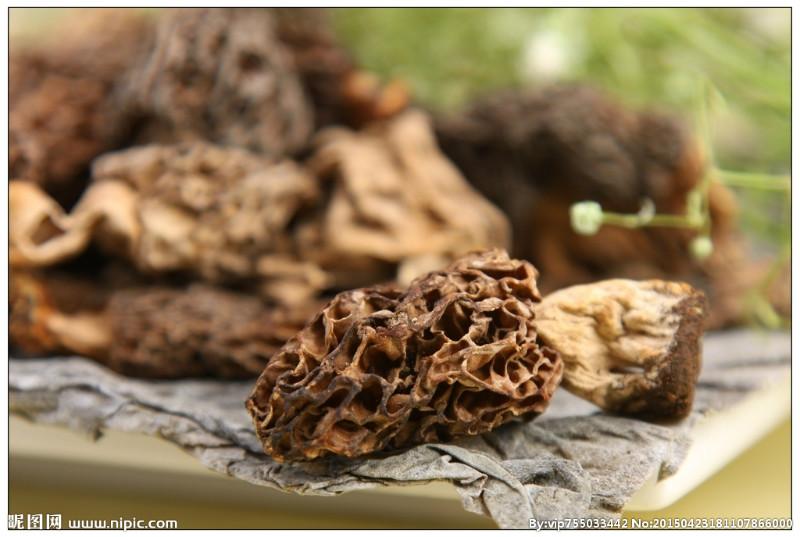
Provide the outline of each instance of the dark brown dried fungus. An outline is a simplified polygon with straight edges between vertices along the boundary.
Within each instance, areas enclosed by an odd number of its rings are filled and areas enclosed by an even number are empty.
[[[514,232],[513,254],[531,260],[542,272],[540,286],[545,294],[567,286],[612,278],[685,280],[706,291],[713,309],[709,325],[718,327],[742,321],[741,314],[731,305],[740,302],[747,277],[747,263],[739,253],[741,239],[734,230],[736,203],[729,189],[713,181],[708,192],[714,254],[702,263],[691,256],[688,247],[697,234],[697,230],[659,227],[633,229],[603,225],[595,236],[580,236],[570,225],[570,205],[591,199],[601,204],[604,210],[625,213],[638,213],[645,198],[651,200],[658,214],[685,214],[688,193],[699,184],[706,170],[701,148],[687,128],[675,117],[654,112],[630,110],[589,86],[567,85],[535,90],[501,92],[477,102],[460,115],[439,119],[435,129],[443,150],[475,186],[510,217]],[[547,228],[547,233],[532,232]]]
[[[267,307],[257,298],[205,285],[194,284],[187,289],[157,288],[125,290],[112,295],[106,312],[113,338],[106,360],[110,368],[127,375],[160,378],[211,376],[218,378],[251,378],[261,372],[270,357],[293,335],[304,326],[313,313],[313,303],[292,307]]]
[[[131,102],[141,116],[140,141],[166,143],[204,139],[218,143],[246,148],[273,156],[285,155],[304,146],[313,130],[313,112],[293,66],[292,57],[276,38],[273,17],[265,9],[199,8],[173,10],[161,18],[155,45],[146,59],[131,76],[129,92]]]
[[[14,42],[10,48],[9,69],[9,178],[32,181],[38,184],[64,206],[71,205],[84,187],[88,165],[94,157],[121,142],[126,133],[116,93],[118,81],[143,52],[152,28],[150,18],[134,10],[110,9],[77,9],[61,23],[61,28],[39,41],[35,46]]]
[[[15,271],[11,272],[9,304],[9,337],[12,346],[28,355],[75,354],[90,357],[123,374],[151,378],[213,377],[220,378],[253,378],[262,371],[270,357],[314,315],[319,303],[312,301],[294,307],[270,306],[253,296],[202,284],[195,284],[182,288],[145,283],[134,276],[111,274],[107,271],[90,278],[59,271]]]
[[[534,417],[544,411],[561,378],[563,365],[557,352],[540,344],[533,323],[533,307],[540,299],[536,284],[536,270],[527,262],[510,259],[504,251],[495,250],[463,257],[442,271],[433,272],[414,280],[406,291],[390,286],[359,289],[338,294],[314,319],[273,357],[261,375],[247,403],[266,453],[276,460],[307,460],[331,454],[350,457],[427,442],[447,441],[457,436],[480,434],[518,416]]]

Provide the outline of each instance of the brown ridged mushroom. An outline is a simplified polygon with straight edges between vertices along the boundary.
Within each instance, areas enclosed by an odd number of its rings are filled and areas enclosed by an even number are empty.
[[[146,284],[137,281],[112,282],[103,277],[92,279],[59,272],[24,272],[12,271],[9,306],[10,312],[9,332],[11,345],[29,355],[75,354],[92,358],[125,375],[153,378],[211,377],[220,378],[253,378],[261,372],[269,359],[292,335],[302,328],[317,308],[315,301],[294,307],[270,306],[249,295],[201,284],[193,284],[186,289]]]
[[[246,403],[266,453],[279,461],[312,459],[333,454],[350,457],[427,442],[448,441],[457,436],[481,434],[517,417],[533,417],[544,411],[561,377],[562,366],[558,353],[540,343],[533,324],[535,303],[539,300],[535,269],[527,262],[510,259],[506,253],[498,250],[462,257],[447,268],[417,278],[405,292],[393,286],[358,289],[338,295],[270,360]]]
[[[89,164],[94,157],[126,141],[129,126],[123,116],[124,109],[118,94],[119,82],[146,50],[153,28],[150,17],[138,9],[73,9],[51,32],[39,32],[35,43],[27,43],[22,40],[10,42],[9,87],[9,178],[34,182],[65,207],[71,206],[85,186]]]

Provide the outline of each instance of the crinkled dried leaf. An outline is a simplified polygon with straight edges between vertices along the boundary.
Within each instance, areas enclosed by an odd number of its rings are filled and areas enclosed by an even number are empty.
[[[447,441],[456,436],[480,434],[518,416],[532,417],[544,411],[561,377],[562,365],[557,352],[539,343],[533,323],[535,302],[539,301],[535,269],[527,262],[509,259],[505,252],[497,250],[463,257],[445,270],[421,276],[404,291],[392,286],[364,288],[338,294],[307,326],[275,355],[262,373],[247,404],[267,454],[278,460],[312,459],[332,453],[352,457],[380,450],[405,447],[425,442]]]
[[[534,325],[543,342],[559,352],[565,364],[563,383],[567,389],[608,411],[648,418],[670,418],[685,417],[690,412],[701,363],[701,340],[706,310],[704,295],[687,284],[659,281],[608,280],[591,284],[575,286],[547,295],[536,307]]]

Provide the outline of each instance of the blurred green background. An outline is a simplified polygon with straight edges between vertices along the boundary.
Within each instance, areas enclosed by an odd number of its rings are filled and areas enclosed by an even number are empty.
[[[633,106],[658,106],[685,114],[697,105],[697,80],[708,79],[726,99],[727,108],[715,112],[715,146],[719,163],[723,168],[743,168],[772,173],[787,173],[790,153],[790,10],[786,8],[741,9],[655,8],[606,9],[600,8],[512,8],[384,9],[342,8],[333,10],[336,27],[351,50],[364,65],[388,77],[398,77],[407,80],[422,103],[451,110],[480,94],[502,87],[558,81],[585,81],[598,86]]]

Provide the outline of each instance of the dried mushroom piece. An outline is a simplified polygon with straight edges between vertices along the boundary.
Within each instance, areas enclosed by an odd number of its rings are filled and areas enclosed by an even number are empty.
[[[273,17],[264,9],[219,8],[174,9],[161,18],[155,44],[147,57],[131,76],[129,94],[131,103],[141,117],[141,141],[164,143],[203,140],[242,147],[273,156],[281,156],[298,150],[307,143],[313,128],[313,111],[285,47],[277,40]]]
[[[9,178],[31,181],[40,186],[65,207],[72,206],[85,185],[89,163],[94,157],[122,142],[128,133],[117,94],[118,83],[128,69],[143,53],[152,30],[150,18],[137,10],[114,9],[82,9],[71,12],[52,33],[37,37],[36,45],[15,41],[10,44],[9,73]]]
[[[509,225],[503,213],[489,203],[470,187],[454,167],[439,152],[427,117],[420,111],[408,111],[396,118],[360,132],[343,129],[331,129],[320,134],[318,148],[308,165],[327,191],[327,198],[317,217],[298,230],[298,241],[309,259],[330,271],[357,266],[373,267],[361,285],[373,283],[385,277],[388,267],[419,256],[439,255],[451,259],[475,249],[507,246],[510,239]]]
[[[327,285],[327,276],[315,266],[299,259],[289,228],[301,212],[315,201],[318,194],[315,181],[292,161],[279,162],[239,149],[195,143],[175,146],[144,146],[105,155],[93,164],[93,183],[70,214],[66,215],[46,196],[31,185],[12,181],[11,200],[11,261],[28,266],[49,266],[79,254],[92,239],[105,249],[132,260],[139,269],[148,273],[189,272],[213,282],[252,282],[277,301],[301,303]]]
[[[104,363],[109,367],[126,375],[160,378],[172,378],[210,376],[217,378],[252,378],[260,373],[272,355],[311,318],[318,304],[313,302],[291,307],[268,307],[257,298],[196,283],[185,289],[162,288],[132,289],[112,294],[106,312],[113,339]]]
[[[106,242],[126,256],[130,255],[133,241],[140,235],[140,226],[136,209],[138,195],[125,184],[111,181],[96,185],[86,191],[71,213],[67,214],[58,203],[33,183],[11,180],[9,184],[9,260],[11,266],[32,268],[52,266],[74,257],[84,251],[95,235],[102,235]]]
[[[255,297],[196,283],[184,289],[129,282],[125,284],[76,276],[60,272],[28,272],[12,271],[9,306],[10,313],[9,332],[11,345],[29,355],[52,355],[70,353],[90,357],[123,374],[151,378],[174,378],[211,376],[221,378],[253,378],[261,372],[270,357],[287,340],[305,325],[319,305],[315,302],[293,307],[267,306]]]
[[[704,169],[697,145],[684,125],[674,117],[650,112],[636,112],[622,106],[591,87],[578,85],[563,85],[537,90],[517,90],[496,93],[474,103],[460,114],[437,119],[437,135],[444,151],[473,183],[493,201],[509,211],[513,220],[526,216],[519,204],[533,202],[528,194],[523,200],[516,199],[520,193],[525,194],[524,185],[530,185],[540,193],[578,201],[590,199],[598,201],[610,210],[637,211],[643,198],[648,197],[665,210],[683,202],[685,195],[700,179]]]
[[[732,309],[721,305],[728,302],[727,278],[710,269],[715,259],[700,263],[690,255],[690,242],[698,235],[696,230],[653,227],[634,229],[603,225],[594,236],[578,235],[570,224],[570,205],[591,199],[601,204],[604,210],[626,213],[638,213],[644,199],[650,199],[660,214],[686,214],[688,193],[699,183],[705,172],[705,160],[693,135],[677,118],[648,111],[635,111],[622,106],[596,90],[585,86],[572,85],[533,90],[520,90],[498,93],[476,103],[460,114],[437,119],[436,132],[444,152],[485,196],[508,214],[514,228],[514,255],[531,260],[542,272],[540,287],[546,293],[571,285],[610,278],[677,279],[700,284],[712,299],[714,327],[738,321]],[[734,229],[736,205],[733,195],[722,184],[712,183],[709,193],[709,207],[715,251],[712,258],[726,258],[739,241]],[[747,270],[742,263],[735,270]],[[533,232],[547,228],[547,233]]]
[[[110,331],[102,311],[107,295],[107,290],[99,287],[93,282],[61,274],[43,274],[39,272],[11,271],[9,290],[9,343],[27,354],[46,355],[73,353],[94,358],[102,357],[111,342]]]
[[[386,119],[403,111],[409,103],[410,93],[406,85],[396,79],[385,85],[375,76],[358,68],[351,56],[338,40],[332,26],[328,10],[321,8],[271,8],[270,12],[275,18],[278,38],[290,52],[299,76],[313,104],[316,129],[337,124],[360,127],[373,121]]]
[[[548,295],[536,306],[534,325],[543,343],[558,351],[564,362],[563,384],[569,391],[596,404],[606,411],[646,418],[678,418],[686,416],[691,410],[695,386],[701,366],[701,340],[707,307],[703,294],[686,284],[654,280],[638,282],[618,279],[570,287]]]
[[[510,259],[505,252],[497,250],[462,257],[446,269],[419,277],[404,291],[394,286],[380,286],[343,292],[335,297],[306,327],[271,358],[246,404],[266,453],[279,461],[312,459],[332,454],[354,457],[381,450],[400,448],[426,442],[448,441],[455,436],[480,434],[519,416],[532,417],[544,411],[561,378],[563,366],[557,352],[541,344],[533,325],[535,304],[540,299],[536,285],[536,271],[530,263]]]

